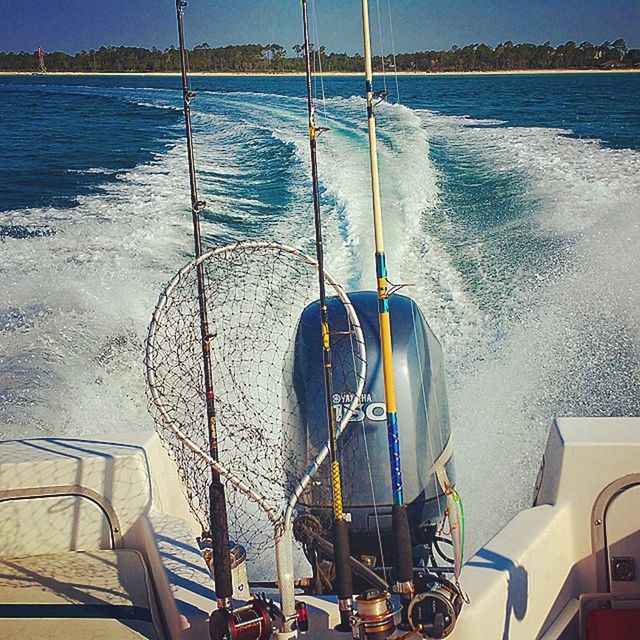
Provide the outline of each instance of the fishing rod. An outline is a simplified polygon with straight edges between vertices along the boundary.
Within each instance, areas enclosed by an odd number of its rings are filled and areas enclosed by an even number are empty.
[[[368,0],[362,0],[362,12],[368,130],[374,228],[379,323],[386,410],[392,495],[392,530],[393,564],[395,581],[394,590],[399,593],[402,607],[401,625],[419,632],[425,638],[443,638],[452,631],[461,609],[464,597],[458,583],[458,574],[462,559],[463,516],[460,499],[450,483],[443,465],[436,467],[437,477],[445,492],[448,515],[455,555],[455,584],[450,581],[427,570],[414,577],[411,536],[407,508],[404,501],[401,456],[393,362],[388,275],[385,256],[377,149],[375,107],[378,96],[374,93]],[[392,608],[387,598],[385,611],[383,596],[367,592],[358,598],[359,612],[354,621],[354,630],[359,630],[359,636],[373,640],[378,619],[388,626],[384,631],[391,632]]]
[[[368,0],[362,0],[362,10],[367,110],[375,245],[375,256],[378,298],[378,310],[385,396],[392,491],[392,532],[393,540],[395,591],[400,594],[404,613],[414,593],[412,549],[408,516],[404,499],[395,385],[393,369],[393,357],[386,258],[385,258],[377,151],[375,110],[375,96],[373,86]]]
[[[337,579],[340,623],[337,629],[345,632],[350,630],[350,619],[353,612],[353,584],[347,522],[345,518],[342,494],[341,471],[337,453],[337,441],[336,424],[333,403],[333,385],[331,339],[329,324],[324,271],[324,256],[319,189],[317,147],[317,138],[319,131],[315,123],[315,106],[313,98],[311,61],[307,0],[302,0],[302,9],[309,132],[316,249],[318,268],[319,296],[325,395],[331,476],[333,519],[332,534],[333,532],[334,563]]]
[[[212,560],[218,611],[230,613],[233,608],[232,598],[233,592],[231,563],[229,548],[229,537],[225,490],[219,473],[213,467],[209,492],[209,504],[210,532],[212,547]],[[203,256],[200,215],[206,205],[204,201],[199,199],[198,194],[191,119],[191,102],[195,95],[189,88],[183,18],[187,2],[183,0],[176,0],[183,101],[184,108],[194,242],[196,260]],[[218,440],[216,422],[216,411],[210,348],[210,336],[207,308],[207,298],[204,261],[200,261],[197,266],[197,282],[206,405],[206,415],[210,456],[214,461],[219,462]]]
[[[211,559],[218,607],[209,616],[209,635],[211,640],[269,640],[272,634],[274,621],[282,625],[282,614],[276,605],[264,597],[254,597],[244,605],[233,610],[233,589],[226,496],[220,473],[211,463],[211,481],[209,487],[209,532],[203,532],[203,538],[209,533],[211,541]],[[215,464],[220,463],[216,418],[216,399],[214,391],[210,341],[212,337],[209,326],[205,270],[200,221],[200,215],[206,204],[198,195],[191,117],[191,102],[195,95],[189,88],[187,64],[187,53],[184,34],[184,12],[187,4],[186,0],[176,0],[183,102],[185,122],[196,267],[200,328],[206,407],[206,417],[210,459]]]

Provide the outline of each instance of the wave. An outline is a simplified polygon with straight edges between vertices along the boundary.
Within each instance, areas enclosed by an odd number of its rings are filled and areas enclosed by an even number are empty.
[[[559,129],[505,126],[501,121],[448,116],[384,103],[378,109],[383,208],[391,278],[416,298],[445,347],[458,474],[466,505],[471,546],[479,544],[528,501],[551,419],[559,414],[606,415],[638,413],[640,330],[637,322],[640,225],[640,153],[610,149],[597,141],[578,139]],[[63,433],[82,433],[148,427],[141,356],[145,329],[159,290],[191,253],[189,202],[184,145],[181,141],[103,186],[101,195],[79,197],[77,207],[18,210],[3,214],[3,224],[14,229],[47,229],[47,233],[2,236],[3,260],[0,270],[7,295],[0,312],[0,350],[7,355],[0,367],[2,435]],[[202,91],[194,105],[194,123],[201,190],[208,203],[202,232],[210,244],[263,236],[314,252],[305,100],[263,93]],[[328,269],[351,289],[372,288],[375,282],[365,107],[362,98],[329,98],[318,110],[318,124],[329,128],[319,139],[321,193]],[[175,90],[110,89],[128,101],[174,109]]]
[[[136,101],[135,104],[145,107],[157,109],[162,109],[174,111],[182,114],[182,110],[179,106],[164,104],[158,104],[146,101]]]
[[[182,188],[174,188],[175,178],[183,176],[184,152],[175,146],[152,162],[122,173],[115,182],[103,184],[101,196],[78,197],[78,206],[70,209],[41,208],[3,212],[3,222],[14,227],[47,228],[47,233],[4,239],[1,272],[3,291],[0,331],[0,351],[7,355],[0,366],[0,425],[1,437],[108,432],[152,427],[147,415],[142,370],[142,345],[146,323],[161,286],[186,258],[190,231],[184,205],[188,197],[186,176]]]
[[[84,174],[95,174],[112,175],[117,174],[118,170],[102,168],[98,167],[93,167],[86,169],[76,169],[68,168],[65,170],[69,173]]]
[[[522,188],[519,216],[505,226],[489,227],[473,240],[481,246],[476,256],[491,269],[508,269],[510,276],[505,286],[510,292],[509,304],[495,304],[488,317],[496,338],[482,346],[466,367],[459,368],[451,385],[451,405],[461,483],[465,493],[472,547],[481,543],[528,503],[551,421],[554,416],[637,415],[640,410],[640,325],[635,311],[640,304],[638,244],[640,240],[640,154],[635,151],[609,149],[597,140],[576,139],[570,132],[556,129],[505,127],[421,111],[420,116],[429,135],[472,157],[479,173],[486,170],[517,180]]]

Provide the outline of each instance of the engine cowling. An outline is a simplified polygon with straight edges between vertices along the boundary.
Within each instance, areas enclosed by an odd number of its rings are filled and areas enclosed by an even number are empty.
[[[440,520],[446,507],[443,495],[432,469],[436,460],[445,462],[449,479],[454,480],[443,355],[441,346],[416,303],[408,296],[394,294],[389,299],[392,328],[393,352],[404,491],[414,542],[420,541],[421,531]],[[366,383],[360,406],[339,441],[338,448],[342,471],[344,504],[351,520],[349,527],[353,555],[378,555],[377,521],[386,547],[391,528],[391,493],[383,374],[378,323],[378,303],[376,291],[361,291],[349,295],[361,323],[366,343],[368,369]],[[296,472],[301,474],[327,438],[327,420],[325,402],[319,303],[315,301],[303,311],[297,329],[294,348],[293,385],[297,410],[294,459],[298,460]],[[333,408],[338,422],[352,399],[349,390],[354,388],[352,350],[343,337],[348,330],[346,312],[337,297],[327,300],[332,337],[333,375]],[[328,525],[331,519],[332,507],[328,465],[326,461],[299,502],[302,512],[313,514]]]

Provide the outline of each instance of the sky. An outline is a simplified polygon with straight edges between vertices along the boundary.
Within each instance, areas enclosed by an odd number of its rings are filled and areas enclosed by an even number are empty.
[[[640,48],[640,0],[370,0],[374,44],[376,51],[381,51],[377,8],[379,4],[385,53],[391,52],[389,7],[396,52],[407,52],[432,49],[437,50],[483,42],[492,46],[504,41],[560,44],[568,40],[598,44],[606,40],[625,39],[630,48]],[[0,51],[34,51],[40,45],[46,51],[61,50],[71,53],[107,45],[121,45],[165,48],[176,43],[175,0],[0,0]],[[189,47],[206,41],[211,47],[250,43],[279,43],[291,52],[292,45],[301,42],[300,0],[189,0],[185,21]],[[310,0],[310,10],[315,2],[318,19],[318,41],[329,51],[354,53],[361,50],[360,0]]]

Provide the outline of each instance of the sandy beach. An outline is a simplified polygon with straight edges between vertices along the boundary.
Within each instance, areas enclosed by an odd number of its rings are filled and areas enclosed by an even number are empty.
[[[386,75],[409,76],[413,77],[426,76],[483,76],[506,75],[546,75],[569,74],[613,74],[636,73],[640,72],[640,68],[632,69],[589,69],[583,70],[569,69],[547,70],[508,70],[486,71],[457,71],[437,72],[415,71],[417,72],[403,71],[395,72],[387,70]],[[47,76],[146,76],[171,77],[180,76],[180,72],[46,72]],[[215,77],[240,77],[244,76],[253,77],[295,77],[304,76],[304,72],[271,73],[257,72],[192,72],[190,76]],[[363,72],[325,72],[319,75],[326,77],[339,77],[360,76]],[[0,75],[11,76],[24,76],[41,75],[34,72],[24,71],[0,71]],[[373,74],[380,77],[383,72],[377,72]]]

